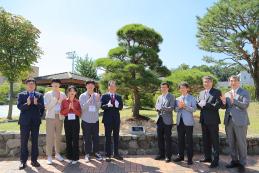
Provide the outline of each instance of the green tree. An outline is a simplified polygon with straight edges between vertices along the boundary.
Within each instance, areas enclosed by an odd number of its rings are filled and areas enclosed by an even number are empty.
[[[202,81],[202,77],[205,76],[209,75],[213,77],[214,79],[214,86],[217,82],[217,78],[212,75],[213,74],[209,72],[205,72],[198,69],[190,69],[184,70],[178,69],[180,70],[173,71],[170,76],[169,76],[164,80],[170,82],[172,87],[170,88],[172,89],[174,94],[177,96],[180,94],[178,90],[178,86],[181,82],[185,81],[189,83],[191,89],[191,93],[195,95],[197,95],[199,92],[203,87]]]
[[[31,22],[20,16],[14,15],[6,11],[2,8],[0,8],[0,71],[2,75],[6,77],[10,85],[9,104],[8,119],[12,119],[12,106],[14,98],[14,83],[23,77],[24,77],[24,74],[31,70],[31,65],[36,62],[39,57],[42,53],[41,49],[38,47],[38,43],[37,39],[39,38],[40,32],[37,28],[33,26]]]
[[[206,51],[217,53],[221,53],[225,54],[225,58],[218,60],[211,58],[208,59],[212,62],[230,62],[235,65],[237,64],[241,66],[249,72],[252,76],[255,82],[256,92],[256,97],[259,101],[259,57],[258,53],[259,43],[259,0],[220,0],[212,6],[203,17],[198,17],[198,31],[197,36],[200,48]]]
[[[166,67],[162,65],[162,61],[158,55],[159,49],[159,45],[162,41],[162,36],[153,29],[148,27],[141,24],[130,24],[126,25],[117,31],[118,41],[119,42],[118,47],[111,49],[108,54],[108,58],[101,58],[96,61],[96,63],[99,67],[103,68],[106,72],[103,76],[102,81],[108,82],[106,81],[110,79],[115,79],[120,85],[124,92],[132,94],[133,101],[133,105],[132,110],[134,118],[141,118],[139,112],[141,105],[141,92],[150,93],[156,91],[160,83],[159,77],[165,76],[170,74],[170,71]]]
[[[93,79],[98,79],[97,71],[96,66],[94,60],[93,60],[86,55],[85,58],[79,57],[78,57],[76,61],[75,68],[76,72],[83,76]]]

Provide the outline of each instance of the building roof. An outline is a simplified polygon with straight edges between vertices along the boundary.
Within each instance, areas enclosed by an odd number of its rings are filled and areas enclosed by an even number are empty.
[[[85,87],[85,82],[88,80],[93,80],[93,79],[82,76],[81,75],[69,72],[62,72],[64,73],[60,73],[48,75],[36,77],[34,78],[36,81],[37,85],[40,85],[45,86],[50,85],[52,79],[60,79],[62,84],[62,87],[67,87],[69,85],[74,85],[78,87]]]

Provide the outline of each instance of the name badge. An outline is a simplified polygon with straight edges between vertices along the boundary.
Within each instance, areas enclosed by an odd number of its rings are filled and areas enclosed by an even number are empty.
[[[96,112],[96,106],[94,106],[90,105],[89,108],[89,112]]]
[[[76,119],[75,115],[76,116],[75,114],[71,113],[69,113],[68,116],[68,120],[75,120]]]

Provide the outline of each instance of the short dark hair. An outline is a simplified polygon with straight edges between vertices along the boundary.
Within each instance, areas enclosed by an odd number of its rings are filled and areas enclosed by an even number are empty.
[[[240,77],[236,75],[232,75],[229,77],[229,81],[231,78],[235,79],[235,81],[240,81]]]
[[[202,77],[202,80],[208,80],[212,82],[213,82],[213,77],[211,76],[206,76]]]
[[[185,81],[181,82],[178,86],[178,88],[183,87],[181,86],[188,88],[189,88],[189,84],[186,82]]]
[[[51,85],[53,83],[57,83],[61,84],[61,80],[59,79],[52,79],[51,81]]]
[[[167,85],[168,88],[170,88],[169,84],[167,82],[163,82],[162,81],[161,86],[163,85]]]
[[[30,82],[34,82],[32,83],[36,84],[36,80],[33,78],[29,78],[25,81],[25,85],[26,84]]]
[[[72,85],[70,85],[67,90],[67,92],[70,92],[72,88],[73,89],[77,92],[77,90],[76,86]]]
[[[87,81],[86,81],[85,85],[91,84],[95,85],[95,81],[93,80],[89,80]]]

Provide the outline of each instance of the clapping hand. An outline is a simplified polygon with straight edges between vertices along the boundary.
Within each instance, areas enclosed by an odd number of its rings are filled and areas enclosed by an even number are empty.
[[[27,105],[31,105],[31,102],[30,95],[27,99]]]
[[[222,95],[220,98],[223,104],[225,105],[226,103],[226,99],[225,95]]]
[[[182,99],[179,103],[179,108],[184,108],[185,107],[185,103]]]
[[[113,104],[111,102],[111,100],[110,100],[107,105],[109,107],[113,107]]]
[[[37,105],[38,103],[38,98],[34,97],[34,105]]]
[[[116,99],[115,101],[115,107],[118,108],[119,107],[119,103]]]

